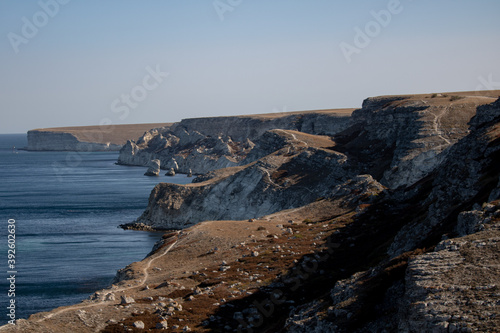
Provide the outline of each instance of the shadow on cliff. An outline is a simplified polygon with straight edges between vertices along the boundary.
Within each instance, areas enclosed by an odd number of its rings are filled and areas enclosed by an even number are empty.
[[[334,140],[337,144],[335,148],[336,151],[346,154],[353,165],[356,165],[360,174],[371,174],[378,182],[382,179],[385,171],[390,170],[392,165],[396,159],[396,154],[400,155],[404,155],[412,149],[418,148],[417,140],[423,137],[420,132],[424,126],[425,122],[421,120],[422,116],[419,111],[427,110],[428,106],[410,107],[392,107],[391,104],[394,100],[386,100],[383,105],[377,106],[383,109],[379,113],[403,113],[405,120],[403,124],[398,124],[396,121],[390,122],[383,127],[373,129],[367,128],[367,121],[358,121],[352,126],[334,136]],[[357,114],[368,113],[364,108],[357,110],[352,114],[355,118]],[[406,142],[401,138],[410,138]],[[381,132],[376,134],[375,130]]]
[[[224,326],[213,320],[209,325],[212,332],[220,332],[226,324],[242,332],[283,332],[294,319],[293,314],[298,314],[297,320],[304,322],[320,319],[332,323],[341,333],[362,330],[375,321],[382,322],[396,331],[401,298],[404,293],[405,274],[409,258],[432,250],[444,237],[456,237],[457,216],[460,212],[471,210],[475,205],[487,202],[492,192],[499,185],[500,143],[499,116],[477,127],[473,133],[457,143],[455,150],[438,169],[408,188],[388,191],[363,212],[350,219],[346,216],[320,222],[339,223],[338,230],[327,237],[327,249],[303,256],[296,264],[266,286],[249,296],[230,302],[218,309],[214,316],[223,318]],[[341,140],[347,152],[359,145],[367,145],[367,140],[362,129],[352,129],[350,133],[343,132]],[[373,156],[360,150],[355,158],[366,165],[373,165],[372,171],[377,175],[377,161],[390,156],[394,153],[394,145]],[[336,283],[350,277],[352,284],[348,285],[355,297],[339,296],[341,302],[334,304],[331,292]],[[396,238],[412,237],[411,233],[416,231],[420,225],[425,225],[424,233],[418,237],[414,233],[410,249],[392,249],[393,256],[388,253]],[[243,261],[247,268],[265,264],[257,258]],[[453,194],[462,191],[464,187],[472,194],[464,198]],[[475,174],[468,163],[477,162],[480,166]],[[398,235],[406,227],[408,234]],[[438,196],[444,196],[445,202],[438,201]],[[439,220],[433,223],[428,222],[434,218]],[[448,186],[454,184],[453,192]],[[465,164],[463,168],[459,168],[460,163]],[[441,206],[436,210],[436,202]],[[348,289],[341,292],[349,294]],[[482,153],[477,153],[479,146]],[[469,151],[476,151],[476,156]]]

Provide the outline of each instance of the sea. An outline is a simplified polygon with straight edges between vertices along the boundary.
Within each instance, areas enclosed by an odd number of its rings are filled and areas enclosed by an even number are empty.
[[[0,139],[0,268],[0,312],[0,325],[5,324],[12,318],[12,310],[16,319],[27,318],[34,313],[80,302],[98,290],[109,286],[117,271],[130,263],[144,259],[151,250],[155,242],[161,238],[161,233],[118,229],[118,225],[131,222],[139,217],[147,206],[149,194],[156,184],[162,181],[181,184],[190,183],[192,179],[184,175],[152,177],[144,176],[145,168],[117,165],[118,152],[31,152],[19,149],[27,146],[26,134],[2,134]]]

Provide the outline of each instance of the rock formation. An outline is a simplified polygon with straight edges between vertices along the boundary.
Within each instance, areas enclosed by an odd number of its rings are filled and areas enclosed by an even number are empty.
[[[188,174],[190,169],[192,173],[201,174],[218,169],[246,164],[250,161],[246,157],[253,149],[255,145],[254,141],[262,137],[267,131],[275,129],[284,129],[297,130],[312,134],[329,135],[337,133],[347,128],[350,122],[350,114],[352,110],[327,110],[312,112],[249,116],[186,119],[167,128],[153,130],[146,133],[135,142],[129,140],[122,149],[118,160],[118,164],[144,166],[152,159],[160,159],[163,168],[168,169],[173,168],[179,172]]]
[[[233,220],[248,219],[270,214],[285,209],[299,207],[329,194],[332,187],[343,183],[354,176],[350,170],[351,166],[346,163],[346,156],[327,148],[335,144],[326,137],[319,137],[290,131],[274,130],[272,136],[267,136],[275,140],[279,137],[283,142],[282,148],[256,161],[241,167],[233,167],[200,179],[189,186],[164,183],[157,185],[151,194],[148,208],[137,222],[164,229],[173,228],[183,228],[205,220]],[[287,174],[293,174],[292,178]]]
[[[155,160],[151,160],[148,165],[149,166],[148,169],[144,175],[147,176],[159,176],[160,170],[160,161],[156,159]]]

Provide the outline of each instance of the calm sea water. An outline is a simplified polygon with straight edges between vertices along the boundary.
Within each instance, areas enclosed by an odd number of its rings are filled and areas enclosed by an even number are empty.
[[[143,259],[162,234],[134,231],[127,231],[117,228],[119,224],[133,222],[146,208],[149,194],[158,181],[166,181],[166,177],[144,177],[145,168],[114,165],[119,154],[115,152],[74,153],[62,152],[32,152],[13,150],[12,146],[21,147],[28,145],[24,135],[0,135],[0,268],[0,310],[0,324],[5,324],[8,320],[6,307],[9,303],[7,276],[7,227],[9,219],[15,219],[16,233],[16,289],[15,294],[16,318],[27,318],[30,314],[81,301],[97,290],[109,285],[117,270],[135,261]],[[170,182],[189,183],[192,179],[181,175],[167,178]]]

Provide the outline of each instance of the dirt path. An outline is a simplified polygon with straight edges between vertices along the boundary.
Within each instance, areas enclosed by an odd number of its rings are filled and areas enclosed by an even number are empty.
[[[285,130],[279,129],[278,129],[275,131],[279,131],[292,136],[293,140],[301,143],[306,147],[308,147],[308,144],[305,142],[297,138],[295,134]]]
[[[150,259],[142,270],[144,276],[141,280],[141,284],[121,288],[117,289],[110,289],[110,292],[117,293],[133,289],[139,288],[145,285],[149,277],[148,271],[151,267],[152,263],[169,253],[172,248],[178,243],[181,231],[177,231],[177,233],[175,241],[167,247],[161,255],[155,257]],[[94,307],[100,305],[112,302],[114,302],[110,300],[102,300],[91,304],[83,305],[79,304],[66,307],[58,311],[50,313],[35,322],[39,323],[51,318],[72,310],[76,310]],[[7,328],[16,328],[8,324],[1,327],[0,326],[0,330]]]
[[[449,140],[442,135],[442,131],[440,129],[440,119],[449,111],[449,107],[447,107],[440,113],[442,114],[437,115],[433,113],[430,113],[434,116],[433,123],[433,127],[434,131],[437,135],[440,138],[444,141],[445,141],[447,145],[450,145],[451,143]]]

